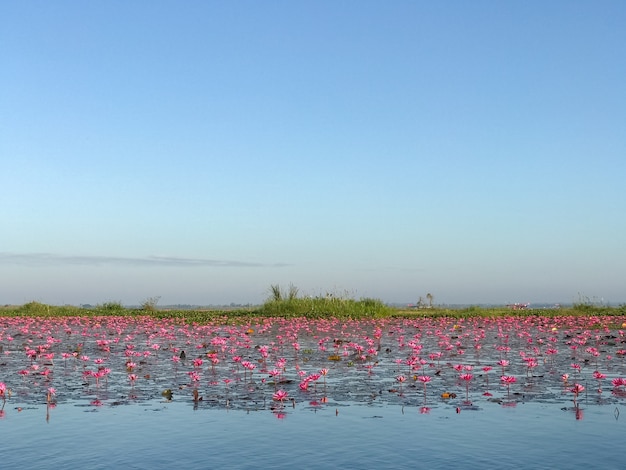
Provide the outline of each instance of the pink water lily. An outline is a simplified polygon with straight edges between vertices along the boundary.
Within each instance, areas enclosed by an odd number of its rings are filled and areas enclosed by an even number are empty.
[[[286,391],[282,390],[278,390],[272,395],[272,399],[275,401],[277,401],[282,402],[288,398],[288,394]]]
[[[199,389],[216,384],[228,384],[221,391],[204,395],[217,397],[212,403],[237,403],[232,399],[241,393],[261,402],[265,397],[264,383],[272,376],[275,390],[280,383],[291,396],[321,403],[314,390],[318,380],[324,378],[324,397],[347,390],[387,381],[404,388],[408,377],[428,388],[444,391],[453,384],[453,376],[466,388],[467,399],[470,386],[480,388],[481,396],[490,396],[488,389],[490,368],[502,368],[502,377],[533,373],[533,387],[558,385],[561,377],[566,391],[572,390],[568,372],[582,384],[587,380],[598,380],[598,391],[602,381],[621,367],[624,334],[620,335],[615,345],[607,345],[605,336],[618,333],[614,326],[625,319],[614,317],[520,317],[451,319],[447,318],[418,318],[354,320],[288,318],[251,318],[235,326],[224,318],[199,325],[172,319],[112,317],[94,318],[7,318],[0,331],[4,354],[12,354],[2,378],[15,389],[45,391],[50,387],[59,390],[65,400],[79,397],[83,393],[96,394],[101,401],[125,379],[134,384],[142,377],[142,390],[147,398],[157,386],[173,389],[190,386]],[[613,394],[621,399],[626,382],[612,376]],[[471,372],[481,370],[486,379],[478,384]],[[158,361],[156,351],[167,353],[171,360]],[[500,381],[509,394],[514,381]],[[53,359],[60,356],[65,360],[60,371]],[[390,399],[383,389],[379,399]],[[97,384],[108,380],[107,389]],[[228,390],[228,399],[218,394]],[[209,367],[193,358],[210,362]],[[569,354],[556,354],[560,348]],[[20,341],[12,341],[19,332]],[[325,381],[332,374],[332,382]]]

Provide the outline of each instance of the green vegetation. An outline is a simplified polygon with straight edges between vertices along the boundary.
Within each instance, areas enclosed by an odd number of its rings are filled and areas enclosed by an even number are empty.
[[[157,310],[157,305],[160,299],[160,296],[155,296],[153,297],[149,297],[143,301],[142,301],[141,305],[144,311],[153,312]]]
[[[434,317],[467,318],[514,316],[543,316],[547,317],[562,316],[613,316],[626,315],[626,305],[612,306],[582,298],[570,307],[558,308],[529,308],[521,310],[513,310],[505,306],[497,307],[487,307],[473,306],[461,309],[451,309],[430,305],[433,296],[428,295],[429,305],[423,308],[396,308],[388,306],[378,299],[364,298],[357,300],[345,295],[330,294],[315,296],[299,296],[299,289],[291,284],[285,292],[277,285],[270,285],[268,299],[261,306],[232,309],[207,309],[185,310],[156,308],[160,297],[151,297],[144,300],[139,308],[124,307],[120,301],[109,301],[94,307],[54,306],[33,301],[20,306],[8,306],[0,307],[0,316],[38,317],[93,316],[150,316],[154,318],[170,318],[188,322],[205,323],[212,321],[239,322],[254,317],[273,317],[292,318],[303,317],[315,319],[324,318],[357,319],[398,317],[411,318]]]
[[[292,318],[296,317],[319,318],[333,317],[338,318],[378,318],[391,316],[395,310],[377,299],[366,298],[358,300],[331,295],[311,297],[312,296],[298,297],[294,295],[285,296],[272,296],[256,311],[259,316]],[[291,285],[289,295],[293,292]]]

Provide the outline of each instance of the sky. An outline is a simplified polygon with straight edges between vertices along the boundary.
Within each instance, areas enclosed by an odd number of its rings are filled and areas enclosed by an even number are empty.
[[[386,302],[413,303],[430,292],[435,304],[568,303],[589,299],[610,303],[626,303],[626,2],[617,1],[349,1],[100,1],[3,1],[0,12],[0,304],[21,304],[31,301],[62,305],[118,301],[130,305],[158,296],[161,304],[262,303],[272,284],[297,286],[302,294],[379,298]]]

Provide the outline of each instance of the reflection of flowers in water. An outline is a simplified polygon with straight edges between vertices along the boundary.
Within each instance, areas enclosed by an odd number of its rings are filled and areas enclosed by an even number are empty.
[[[282,419],[286,418],[287,414],[281,411],[273,411],[273,413],[277,419]]]
[[[583,409],[579,407],[575,407],[575,416],[576,420],[582,420],[584,417]]]

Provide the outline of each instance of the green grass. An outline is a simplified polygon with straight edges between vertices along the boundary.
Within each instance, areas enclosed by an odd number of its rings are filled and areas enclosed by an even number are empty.
[[[364,298],[358,300],[330,295],[311,297],[296,297],[293,289],[290,295],[271,296],[262,306],[229,310],[216,309],[184,310],[133,308],[124,307],[121,302],[110,301],[88,309],[74,306],[54,306],[32,301],[20,306],[8,306],[0,307],[0,316],[9,317],[43,317],[92,316],[123,316],[127,317],[148,316],[159,319],[165,318],[176,319],[190,323],[227,322],[239,322],[255,317],[272,317],[291,318],[304,317],[314,319],[326,318],[359,319],[399,317],[404,318],[446,317],[451,318],[491,318],[509,316],[541,316],[545,317],[564,316],[626,316],[626,305],[614,307],[587,303],[579,303],[569,307],[557,309],[539,309],[513,310],[506,307],[485,307],[473,306],[463,309],[434,308],[420,309],[401,309],[389,307],[377,299]]]
[[[391,316],[394,312],[392,308],[387,306],[380,300],[367,298],[358,300],[328,296],[324,297],[297,297],[278,300],[270,299],[263,304],[256,313],[261,316],[291,318],[295,317],[318,318],[327,318],[331,317],[356,319],[363,318],[378,318]]]

